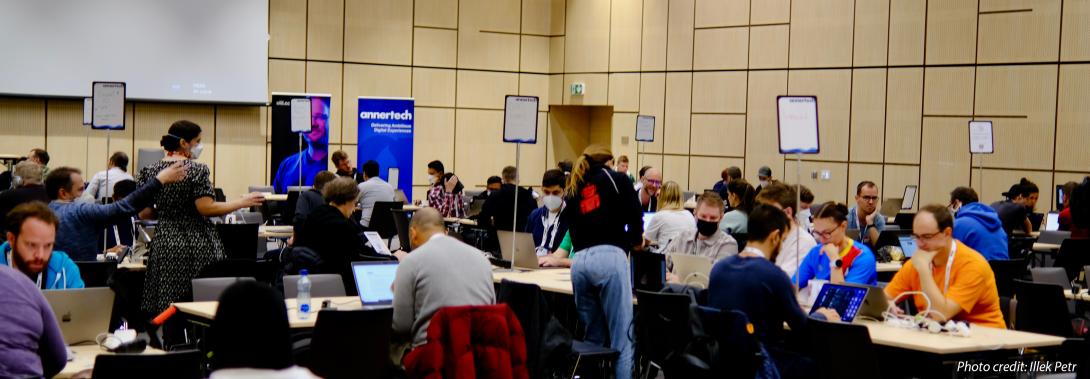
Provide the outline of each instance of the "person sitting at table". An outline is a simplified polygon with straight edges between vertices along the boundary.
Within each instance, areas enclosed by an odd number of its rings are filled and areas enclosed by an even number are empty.
[[[306,220],[313,211],[326,203],[322,195],[322,191],[325,185],[339,176],[327,171],[321,171],[314,175],[313,186],[305,191],[301,192],[296,203],[296,207],[293,222],[293,231],[297,233]]]
[[[364,244],[364,240],[361,236],[363,229],[349,218],[356,209],[359,190],[354,180],[347,177],[339,177],[323,185],[323,197],[325,204],[319,206],[309,215],[293,241],[295,247],[303,247],[311,249],[322,258],[321,266],[311,269],[310,273],[340,274],[347,294],[354,297],[357,293],[351,270],[351,262],[364,255],[375,255]]]
[[[988,260],[1004,260],[1009,259],[1008,238],[1003,228],[1003,224],[996,212],[990,207],[979,202],[977,193],[970,187],[957,187],[950,194],[950,202],[949,207],[955,216],[953,232],[953,237],[973,249],[981,253]]]
[[[107,163],[107,169],[94,174],[83,193],[80,200],[90,202],[94,202],[104,198],[112,198],[113,190],[114,186],[119,182],[126,180],[135,180],[127,171],[129,160],[128,155],[121,151],[117,151],[110,156]]]
[[[537,206],[531,190],[518,186],[518,170],[512,166],[505,166],[501,173],[504,182],[498,191],[493,191],[484,203],[478,218],[479,226],[491,226],[498,230],[510,231],[514,230],[519,231],[525,230],[529,216]]]
[[[927,312],[927,316],[940,322],[944,322],[951,319],[994,328],[1007,328],[1000,307],[994,274],[989,264],[980,253],[953,238],[954,219],[947,207],[940,205],[928,205],[921,208],[913,221],[913,237],[917,243],[917,249],[911,258],[896,274],[884,290],[891,303],[898,300],[903,293],[914,291],[923,292],[927,296],[915,295],[911,298],[919,310]]]
[[[435,208],[424,208],[415,212],[411,220],[409,231],[411,253],[397,252],[400,260],[393,285],[393,331],[396,337],[409,340],[413,349],[427,342],[427,331],[432,317],[439,309],[450,306],[489,305],[495,302],[494,286],[491,265],[482,252],[445,234],[445,224],[440,214]]]
[[[870,248],[847,237],[845,232],[848,224],[848,209],[846,205],[830,201],[823,204],[813,221],[813,234],[818,243],[804,258],[793,280],[800,289],[807,287],[811,279],[825,280],[835,284],[852,283],[870,285],[877,285],[876,259]]]
[[[486,200],[491,194],[500,190],[502,186],[503,182],[502,177],[494,175],[489,177],[486,181],[486,185],[485,190],[474,196],[474,200]]]
[[[686,230],[695,229],[696,223],[692,213],[683,207],[682,193],[678,183],[670,181],[663,183],[658,196],[659,209],[651,217],[643,236],[646,241],[657,244],[660,248],[669,245],[673,239],[678,238],[678,234]]]
[[[726,185],[724,191],[727,195],[726,199],[731,210],[724,215],[719,225],[720,229],[729,234],[747,233],[747,214],[753,207],[755,200],[755,189],[747,182],[743,179],[738,179],[732,181]]]
[[[564,234],[563,238],[556,249],[550,254],[538,258],[539,267],[563,267],[570,268],[574,254],[572,250],[572,245],[570,231],[569,231]]]
[[[779,267],[790,277],[794,275],[802,258],[817,244],[811,233],[803,232],[795,219],[796,210],[798,206],[795,187],[781,182],[772,182],[756,195],[756,201],[761,204],[770,205],[781,210],[791,218],[785,242],[779,254],[775,258],[774,263]],[[747,222],[747,227],[752,224]]]
[[[49,198],[43,184],[42,167],[36,163],[28,161],[18,163],[14,168],[13,182],[14,188],[0,192],[0,232],[3,232],[6,224],[5,217],[12,209],[21,204],[32,201],[39,201],[43,203],[49,203]]]
[[[428,179],[431,186],[427,193],[428,206],[435,208],[444,217],[465,218],[465,206],[462,197],[462,192],[464,187],[457,176],[452,173],[447,173],[442,162],[435,160],[428,163],[427,167]]]
[[[227,288],[220,296],[214,318],[206,337],[212,373],[208,379],[243,379],[250,378],[307,379],[318,378],[307,369],[293,364],[291,333],[284,297],[267,284],[254,281],[238,281]]]
[[[360,225],[364,227],[369,227],[376,201],[377,202],[391,202],[395,200],[395,189],[387,182],[379,176],[380,167],[377,161],[373,160],[369,160],[362,165],[364,181],[357,185],[360,191],[359,206],[361,213]]]
[[[1006,200],[991,203],[991,207],[997,212],[999,218],[1003,221],[1004,229],[1008,236],[1012,235],[1017,232],[1027,234],[1032,233],[1032,224],[1028,217],[1036,203],[1039,196],[1039,190],[1036,184],[1023,177],[1019,183],[1012,185],[1007,192],[1002,193]]]
[[[78,201],[83,195],[84,182],[80,170],[72,167],[60,167],[52,170],[45,180],[46,190],[50,200],[49,207],[58,217],[60,221],[56,236],[56,249],[67,252],[75,261],[96,261],[96,255],[102,252],[102,247],[97,245],[98,237],[106,227],[118,219],[135,216],[142,210],[152,204],[154,197],[164,186],[178,182],[185,178],[187,170],[181,163],[176,163],[170,167],[163,170],[136,191],[120,201],[107,204]],[[111,247],[112,252],[117,252],[116,247]]]
[[[723,216],[724,202],[715,192],[708,191],[699,196],[693,215],[696,221],[696,227],[683,230],[670,244],[665,246],[662,251],[666,253],[696,255],[706,257],[714,262],[738,254],[738,243],[733,237],[719,229],[720,220]]]
[[[7,216],[6,235],[7,241],[0,245],[0,265],[10,266],[26,275],[38,288],[46,290],[85,288],[78,267],[65,253],[53,250],[59,219],[43,202],[30,202],[15,207]]]
[[[723,310],[736,310],[745,313],[753,325],[753,332],[769,351],[782,377],[805,377],[794,371],[806,371],[797,367],[797,363],[803,359],[787,351],[784,339],[784,323],[788,325],[794,333],[805,335],[807,316],[798,303],[794,289],[788,276],[773,263],[779,254],[787,235],[792,228],[792,219],[788,214],[770,205],[754,206],[748,218],[748,240],[745,248],[738,254],[719,261],[712,268],[709,281],[707,306]],[[841,320],[835,310],[820,308],[815,315],[818,319]],[[796,370],[788,369],[796,366]]]
[[[663,185],[662,171],[654,167],[647,167],[646,170],[641,170],[641,175],[639,187],[640,188],[636,189],[641,208],[645,212],[655,212],[660,209],[659,202],[659,195],[660,189]]]
[[[567,223],[559,217],[565,205],[563,197],[563,189],[566,179],[564,173],[558,169],[549,169],[543,175],[542,180],[543,206],[534,210],[528,217],[527,226],[525,231],[532,234],[537,251],[538,256],[544,256],[556,250],[567,233]]]
[[[857,192],[855,198],[856,202],[856,206],[849,209],[847,229],[859,230],[858,242],[866,243],[872,245],[876,244],[881,231],[885,229],[885,216],[881,215],[878,206],[880,199],[879,190],[876,183],[867,180],[860,182],[857,186]]]
[[[50,305],[32,281],[28,281],[22,273],[8,267],[0,267],[0,286],[3,290],[3,301],[4,311],[0,313],[0,355],[0,378],[50,378],[58,374],[67,364],[67,350],[63,336]],[[48,210],[43,204],[40,209]]]
[[[1070,198],[1070,206],[1064,211],[1069,213],[1071,237],[1073,239],[1090,239],[1090,176],[1088,176],[1071,191],[1067,197]],[[1063,215],[1061,212],[1061,220],[1063,220]]]

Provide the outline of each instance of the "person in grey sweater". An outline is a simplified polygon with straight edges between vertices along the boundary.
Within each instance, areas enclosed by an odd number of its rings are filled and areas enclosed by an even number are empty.
[[[410,337],[414,348],[426,343],[427,330],[432,316],[441,308],[450,306],[489,305],[495,302],[491,265],[482,252],[445,234],[445,228],[442,217],[434,208],[424,208],[414,213],[410,227],[410,242],[413,247],[411,255],[399,250],[396,254],[400,260],[394,283],[393,318],[393,331],[397,337]]]
[[[64,340],[52,310],[41,292],[27,276],[3,264],[0,268],[0,286],[3,290],[3,299],[4,312],[0,313],[0,340],[4,341],[0,346],[0,378],[52,377],[61,371],[66,365],[67,350]]]
[[[56,250],[66,252],[74,261],[94,261],[102,249],[96,245],[102,230],[121,217],[127,218],[135,215],[153,202],[155,194],[165,185],[179,181],[185,177],[186,169],[179,164],[175,165],[160,172],[154,179],[125,198],[110,204],[87,203],[78,201],[84,191],[84,182],[80,170],[69,167],[62,167],[52,170],[45,180],[46,191],[50,199],[49,208],[55,212],[60,220],[56,238]]]

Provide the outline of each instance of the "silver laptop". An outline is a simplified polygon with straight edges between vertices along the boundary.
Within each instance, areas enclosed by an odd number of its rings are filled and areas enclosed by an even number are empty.
[[[536,249],[532,234],[528,233],[515,233],[508,231],[498,230],[497,235],[503,259],[510,261],[512,268],[524,270],[536,270],[540,268],[538,264]],[[513,252],[511,238],[515,238],[514,247]]]
[[[50,304],[65,341],[69,345],[95,340],[98,334],[108,332],[114,298],[114,292],[108,287],[43,291],[43,295]]]
[[[361,303],[364,307],[373,306],[387,306],[391,305],[394,297],[392,287],[398,266],[398,261],[358,261],[352,263],[352,270],[355,283]]]
[[[1050,212],[1046,215],[1043,228],[1041,228],[1041,231],[1059,231],[1059,212]]]

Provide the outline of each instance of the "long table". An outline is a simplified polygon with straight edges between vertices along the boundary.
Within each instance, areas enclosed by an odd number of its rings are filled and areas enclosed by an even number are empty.
[[[1070,289],[1065,289],[1064,292],[1065,297],[1070,300],[1075,300],[1079,301],[1090,302],[1090,293],[1088,293],[1086,289],[1083,289],[1078,295],[1074,295]]]
[[[353,310],[362,308],[359,298],[354,296],[346,296],[344,297],[316,297],[311,299],[311,306],[313,310],[307,319],[300,319],[298,311],[297,299],[293,298],[285,300],[287,308],[290,328],[313,328],[317,317],[317,313],[321,308],[323,301],[330,300],[333,307],[339,310]],[[178,311],[194,321],[209,323],[213,320],[218,306],[218,301],[206,301],[204,302],[196,302],[174,303]]]
[[[65,379],[70,378],[85,370],[89,370],[93,369],[96,358],[100,355],[105,355],[114,354],[103,350],[98,345],[82,345],[80,346],[74,346],[70,347],[74,354],[73,359],[67,363],[63,370],[54,377]],[[166,352],[154,348],[148,347],[142,354],[163,354]]]

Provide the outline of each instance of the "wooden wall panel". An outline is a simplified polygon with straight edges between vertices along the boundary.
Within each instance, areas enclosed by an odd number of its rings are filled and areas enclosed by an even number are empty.
[[[574,161],[590,142],[590,108],[577,106],[564,106],[560,107],[553,107],[548,114],[548,132],[546,145],[549,149],[546,156],[548,162],[558,162],[565,159]]]
[[[609,75],[609,96],[608,103],[614,106],[614,112],[638,112],[640,103],[640,74],[636,73],[626,73],[624,74],[613,74]]]
[[[820,137],[821,153],[806,158],[826,160],[846,161],[848,156],[851,88],[851,70],[807,70],[803,71],[791,71],[789,81],[789,93],[793,95],[815,95],[819,98],[818,107],[819,124],[821,128]],[[774,96],[767,98],[774,102]]]
[[[549,72],[552,73],[564,73],[564,61],[565,37],[550,37],[550,43]]]
[[[669,5],[667,32],[666,57],[666,70],[688,70],[693,68],[693,45],[694,31],[693,27],[695,7],[694,0],[670,0]]]
[[[456,70],[442,69],[412,68],[412,93],[417,107],[426,106],[452,107],[455,106]]]
[[[692,73],[667,73],[666,83],[665,114],[663,125],[664,134],[663,143],[663,153],[668,154],[689,154],[692,81]]]
[[[214,180],[218,188],[222,188],[228,199],[233,199],[247,193],[248,186],[264,184],[268,179],[268,169],[267,162],[256,163],[252,157],[259,156],[264,152],[263,120],[266,116],[265,108],[254,106],[217,106],[215,116],[216,151],[215,155],[218,159]]]
[[[439,0],[414,0],[414,26],[422,26],[446,28],[458,28],[459,1]]]
[[[976,58],[977,10],[978,4],[974,1],[936,1],[927,3],[926,48],[926,64],[946,64],[973,63]]]
[[[332,96],[328,124],[329,143],[341,143],[343,133],[341,112],[343,99],[341,92],[342,86],[342,63],[315,62],[311,61],[307,63],[307,73],[306,92],[330,94]],[[357,124],[351,121],[355,120],[354,116],[345,118],[350,121],[343,124],[353,127]],[[353,103],[351,107],[343,106],[352,110],[347,112],[354,115],[356,107]]]
[[[788,49],[789,25],[776,25],[774,26],[755,26],[750,28],[749,54],[749,68],[754,69],[781,68],[786,68],[788,61]]]
[[[521,38],[520,71],[525,72],[546,73],[550,72],[550,61],[549,56],[551,47],[549,37],[523,35]]]
[[[636,113],[614,113],[612,119],[612,133],[611,150],[615,156],[625,155],[629,157],[631,166],[635,163],[635,159],[637,155],[637,144],[635,140],[635,135]],[[630,172],[636,172],[639,167],[630,168]]]
[[[847,195],[848,169],[848,163],[814,162],[802,161],[801,184],[811,189],[815,196],[815,202],[834,200],[843,202]],[[783,167],[782,177],[779,168],[772,166],[773,177],[789,184],[796,184],[796,161],[787,161]],[[831,178],[827,180],[821,179],[820,172],[828,169]],[[756,171],[758,167],[750,163],[748,168],[756,180]],[[814,172],[819,174],[815,180]]]
[[[920,160],[920,139],[922,124],[921,118],[923,103],[923,68],[890,68],[888,72],[888,86],[886,104],[885,135],[885,161],[891,163],[905,163],[918,164]]]
[[[413,51],[413,64],[418,66],[441,67],[457,67],[457,55],[458,31],[454,30],[433,29],[427,28],[414,28]]]
[[[885,117],[886,69],[855,69],[853,73],[851,88],[850,136],[849,157],[852,162],[882,162],[884,154],[885,128],[884,121]]]
[[[696,30],[694,38],[693,69],[698,70],[731,69],[745,69],[748,63],[749,41],[749,28],[721,28],[719,29],[706,29]]]
[[[888,197],[884,194],[885,188],[883,181],[883,166],[879,164],[866,164],[850,163],[849,168],[848,177],[846,181],[845,193],[845,197],[839,200],[852,207],[857,205],[855,198],[857,186],[863,181],[869,181],[874,182],[878,186],[880,198],[878,204],[879,210],[881,207],[881,202]],[[891,191],[890,197],[899,197],[903,196],[903,191],[899,193],[895,191]]]
[[[269,84],[270,92],[293,92],[298,93],[305,92],[306,74],[306,62],[302,61],[295,61],[270,59],[269,63]]]
[[[488,177],[500,173],[503,167],[509,165],[514,162],[515,154],[515,147],[511,144],[502,143],[503,111],[483,110],[468,110],[458,109],[456,117],[456,124],[455,145],[462,148],[456,148],[453,169],[468,188],[485,182]]]
[[[46,111],[45,100],[35,99],[0,98],[0,149],[1,153],[25,156],[32,148],[46,146],[46,131]]]
[[[455,109],[421,108],[417,107],[415,111],[414,125],[415,129],[414,138],[414,145],[427,146],[427,148],[414,148],[413,155],[414,165],[412,181],[413,185],[428,185],[426,164],[433,160],[439,160],[449,167],[453,167],[454,163],[455,139]],[[472,150],[471,145],[463,145],[463,149]]]
[[[811,0],[791,3],[790,67],[844,67],[852,64],[854,0]]]
[[[608,101],[609,81],[608,74],[564,74],[563,99],[564,105],[606,105]],[[569,89],[572,83],[580,82],[585,84],[585,90],[584,95],[573,96]]]
[[[854,66],[876,66],[885,65],[887,60],[887,46],[889,42],[890,17],[890,0],[883,1],[879,0],[856,2],[854,33],[853,62]]]
[[[1062,60],[1067,61],[1086,60],[1090,60],[1090,0],[1066,0],[1063,3],[1062,15],[1063,14],[1060,51]]]
[[[505,95],[518,93],[518,74],[480,71],[459,70],[457,74],[457,106],[461,108],[478,108],[504,110]]]
[[[541,35],[552,35],[553,3],[558,0],[521,0],[521,25],[522,33]],[[565,16],[560,13],[559,17]]]
[[[750,5],[750,1],[742,0],[697,0],[695,4],[696,9],[695,24],[696,28],[707,27],[732,26],[743,26],[749,24]]]
[[[745,115],[694,114],[691,121],[690,154],[696,155],[727,156],[743,158],[745,151],[745,142],[746,122]]]
[[[945,204],[949,201],[949,191],[958,186],[965,186],[969,184],[970,155],[967,150],[968,142],[967,123],[970,118],[923,118],[922,142],[927,148],[921,157],[919,201],[924,204],[936,203]]]
[[[736,166],[745,172],[745,159],[735,158],[709,157],[692,156],[689,163],[690,167],[689,178],[689,190],[694,192],[701,193],[707,189],[711,189],[717,181],[721,180],[720,173],[725,169],[731,166]]]
[[[344,0],[307,0],[307,7],[307,59],[339,61],[343,59],[344,35]]]
[[[208,165],[213,173],[209,180],[214,180],[216,157],[215,107],[211,105],[197,105],[162,103],[135,103],[134,108],[133,146],[134,152],[141,148],[161,148],[160,142],[172,123],[179,120],[188,120],[200,125],[202,130],[201,139],[204,151],[196,161]],[[135,159],[134,154],[129,157]]]
[[[974,67],[928,67],[924,77],[924,115],[944,115],[971,116],[973,111],[973,100],[975,71]]]
[[[1090,119],[1090,107],[1087,107],[1086,99],[1090,99],[1090,65],[1064,65],[1060,67],[1059,95],[1056,140],[1055,169],[1060,170],[1080,171],[1090,169],[1090,154],[1087,155],[1086,142],[1090,137],[1090,131],[1086,126],[1086,120]]]
[[[301,59],[306,57],[307,42],[306,37],[306,26],[307,2],[294,0],[269,0],[269,57]]]
[[[641,66],[643,71],[662,70],[666,68],[666,55],[669,0],[645,0],[643,6],[643,15],[641,57]]]
[[[885,165],[884,172],[883,186],[881,188],[883,198],[904,198],[904,187],[910,185],[915,185],[919,186],[919,166]],[[917,191],[917,198],[913,203],[912,212],[916,211],[920,205],[918,188]]]
[[[358,109],[358,97],[363,96],[388,97],[411,97],[412,68],[402,67],[354,64],[345,63],[344,68],[343,98],[347,100],[342,102],[342,125],[348,126],[342,129],[342,143],[349,144],[357,143]]]
[[[923,63],[926,18],[927,0],[890,0],[890,6],[888,65],[918,65]]]
[[[744,114],[746,110],[746,104],[747,76],[745,72],[695,72],[693,76],[692,109],[693,113],[733,113]]]
[[[550,90],[549,75],[527,74],[519,74],[519,95],[538,96],[539,100],[539,111],[548,111],[550,103],[552,103]],[[538,125],[542,127],[544,124]]]
[[[783,157],[778,151],[776,96],[787,93],[787,84],[788,76],[786,71],[750,71],[748,81],[748,90],[745,156],[748,170],[744,172],[744,177],[751,182],[756,182],[756,169],[762,166],[783,167]]]
[[[1001,194],[1009,189],[1011,185],[1018,183],[1022,177],[1036,183],[1040,190],[1038,201],[1035,208],[1035,212],[1046,212],[1052,208],[1054,188],[1052,173],[1047,171],[1001,170],[985,168],[983,172],[983,188],[981,188],[980,171],[976,169],[972,169],[972,186],[977,191],[982,203],[988,204],[1005,199]],[[946,191],[952,190],[953,186]]]
[[[791,21],[791,0],[762,0],[760,1],[751,1],[751,5],[750,24],[754,24],[787,23]]]
[[[656,154],[640,154],[637,158],[637,162],[638,164],[634,166],[630,165],[630,167],[635,167],[637,175],[640,167],[647,166],[663,168],[663,156]]]
[[[1001,1],[980,1],[978,56],[978,63],[1001,63],[1051,61],[1058,59],[1059,48],[1060,20],[1061,0],[1005,0]],[[1018,11],[1010,13],[988,13],[986,12]]]
[[[610,22],[602,22],[610,19],[610,1],[576,1],[568,3],[567,20],[565,38],[566,49],[565,58],[565,70],[569,72],[596,72],[608,70],[610,57]]]
[[[1044,169],[1051,170],[1055,131],[1055,121],[1057,65],[1037,65],[1033,66],[996,66],[980,67],[977,72],[976,111],[977,119],[991,119],[984,115],[1023,116],[1027,118],[993,118],[993,130],[996,153],[987,158],[986,166],[1009,168]]]
[[[664,155],[662,158],[662,172],[664,182],[669,181],[677,182],[683,191],[689,190],[689,156]]]
[[[609,71],[639,71],[641,66],[642,42],[643,0],[617,0],[612,2],[609,37]]]
[[[43,145],[27,145],[16,150],[0,149],[3,153],[25,155],[33,147],[45,148],[50,154],[50,167],[70,166],[82,170],[87,181],[97,172],[105,169],[109,155],[116,151],[123,151],[131,157],[128,171],[132,173],[135,162],[132,145],[133,126],[132,104],[126,104],[126,129],[122,131],[113,131],[93,130],[82,124],[83,102],[79,100],[50,99],[46,102],[44,123],[48,126],[48,135]],[[7,129],[0,128],[6,131],[1,139],[8,139]],[[107,148],[107,136],[111,142]]]
[[[408,65],[412,64],[413,42],[413,20],[414,14],[413,3],[399,0],[345,0],[344,34],[348,37],[344,41],[344,60],[353,62],[395,64]]]
[[[486,0],[459,0],[459,16],[457,54],[459,68],[517,71],[519,66],[518,62],[520,54],[519,48],[520,16],[519,9],[521,1],[511,0],[494,1]]]
[[[665,74],[659,73],[645,73],[641,75],[640,90],[640,114],[655,116],[656,120],[655,134],[653,142],[638,142],[639,153],[662,153],[663,145],[663,130],[665,102],[666,80]]]
[[[542,175],[546,169],[555,167],[555,163],[549,162],[545,159],[547,154],[548,147],[546,142],[548,133],[547,112],[538,112],[538,118],[537,139],[538,143],[534,144],[522,144],[519,153],[519,181],[522,186],[533,186],[540,187]],[[485,180],[480,183],[483,188],[486,184]],[[515,162],[512,160],[508,164],[513,166]],[[515,157],[514,152],[510,156]]]

